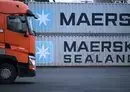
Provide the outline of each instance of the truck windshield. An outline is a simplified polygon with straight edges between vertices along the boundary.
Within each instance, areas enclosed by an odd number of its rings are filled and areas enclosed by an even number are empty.
[[[30,34],[35,35],[34,30],[32,24],[32,18],[34,17],[29,16],[25,17],[27,18],[29,30]]]
[[[31,21],[28,19],[29,17],[24,15],[20,16],[11,15],[9,16],[8,17],[8,22],[7,27],[9,30],[21,33],[25,33],[27,31],[30,33],[28,34],[34,35],[33,31],[30,30],[32,30],[32,26],[30,25]]]

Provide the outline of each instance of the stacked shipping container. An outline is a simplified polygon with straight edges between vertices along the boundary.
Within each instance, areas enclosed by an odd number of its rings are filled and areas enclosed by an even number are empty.
[[[130,65],[130,9],[130,5],[128,4],[78,4],[70,3],[72,4],[56,3],[29,3],[29,6],[34,13],[38,16],[38,20],[32,20],[32,22],[30,22],[38,34],[37,36],[36,49],[36,57],[37,65],[40,66],[111,66],[116,65],[114,66]]]

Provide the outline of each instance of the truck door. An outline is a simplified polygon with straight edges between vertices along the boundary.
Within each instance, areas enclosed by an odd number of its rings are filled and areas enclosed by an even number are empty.
[[[6,25],[7,32],[6,30],[5,35],[6,49],[7,47],[6,52],[8,55],[12,55],[16,57],[19,62],[23,63],[27,63],[28,61],[29,44],[29,37],[25,36],[25,35],[27,32],[28,28],[26,20],[26,17],[25,16],[21,16],[15,15],[17,16],[11,15],[9,16],[7,16],[5,20],[6,20],[7,24],[6,22],[7,27]]]

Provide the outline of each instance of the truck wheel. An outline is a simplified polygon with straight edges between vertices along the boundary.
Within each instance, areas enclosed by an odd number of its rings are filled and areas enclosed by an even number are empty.
[[[17,76],[16,68],[12,65],[7,63],[0,65],[0,83],[8,84],[9,83],[13,83]]]

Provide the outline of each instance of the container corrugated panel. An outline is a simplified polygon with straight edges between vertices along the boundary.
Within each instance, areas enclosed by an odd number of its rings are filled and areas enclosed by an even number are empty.
[[[39,20],[33,20],[32,24],[34,28],[37,32],[46,33],[44,32],[51,33],[130,33],[130,5],[128,4],[102,4],[98,3],[88,4],[80,3],[82,4],[76,3],[31,3],[30,1],[29,5],[30,9],[37,15],[38,19]]]
[[[37,66],[129,66],[130,64],[130,36],[122,36],[124,35],[116,36],[99,36],[101,35],[94,36],[90,36],[86,34],[45,34],[43,35],[39,35],[37,36],[36,49],[36,62]]]

